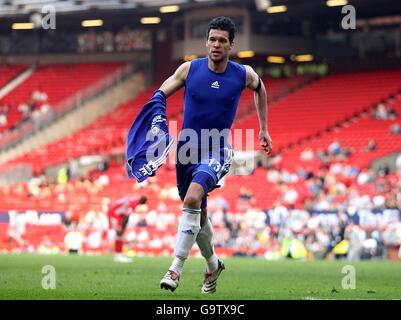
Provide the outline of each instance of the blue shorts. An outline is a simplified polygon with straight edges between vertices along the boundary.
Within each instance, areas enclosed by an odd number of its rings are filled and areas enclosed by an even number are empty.
[[[181,200],[184,200],[186,194],[191,182],[195,182],[199,184],[203,187],[206,196],[202,199],[201,208],[206,208],[207,204],[207,200],[206,199],[209,192],[218,187],[218,183],[229,171],[232,161],[234,153],[231,148],[221,148],[219,154],[215,155],[211,153],[201,156],[199,153],[199,162],[195,163],[182,164],[177,158],[176,170],[177,186]]]

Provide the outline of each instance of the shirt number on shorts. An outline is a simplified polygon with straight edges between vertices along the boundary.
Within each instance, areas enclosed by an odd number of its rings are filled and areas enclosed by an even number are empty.
[[[214,159],[210,159],[208,166],[210,167],[217,173],[221,170],[221,166],[220,162]]]

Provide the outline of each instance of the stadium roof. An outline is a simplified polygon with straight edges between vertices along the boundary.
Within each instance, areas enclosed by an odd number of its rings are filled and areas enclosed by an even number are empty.
[[[24,15],[29,15],[36,12],[40,12],[44,5],[50,5],[54,7],[57,13],[64,14],[74,14],[97,11],[98,12],[119,10],[120,11],[130,11],[136,14],[151,13],[160,13],[159,9],[161,6],[174,5],[179,5],[181,10],[192,9],[199,7],[208,7],[218,5],[236,5],[247,6],[256,11],[267,5],[284,5],[288,7],[288,13],[302,14],[306,16],[320,14],[327,12],[326,0],[219,0],[0,0],[0,18],[5,17],[12,17]],[[341,0],[355,6],[358,10],[357,13],[367,16],[397,14],[401,14],[401,7],[398,0],[381,0],[378,4],[378,0]]]
[[[25,14],[29,14],[35,12],[40,12],[43,6],[50,5],[54,7],[58,13],[74,13],[83,12],[91,10],[117,10],[132,9],[143,10],[149,8],[159,9],[160,6],[173,5],[189,5],[194,6],[198,5],[214,4],[218,2],[228,2],[226,1],[196,0],[126,0],[0,0],[0,16],[9,16]],[[227,1],[231,3],[235,1]]]

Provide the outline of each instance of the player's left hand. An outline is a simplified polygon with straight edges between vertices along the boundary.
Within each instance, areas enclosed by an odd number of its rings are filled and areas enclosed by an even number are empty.
[[[267,130],[265,131],[263,131],[263,130],[259,132],[259,136],[260,144],[262,148],[267,154],[268,155],[270,155],[273,149],[272,140]]]

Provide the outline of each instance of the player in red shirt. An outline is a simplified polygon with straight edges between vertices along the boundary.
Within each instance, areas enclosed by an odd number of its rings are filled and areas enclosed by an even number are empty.
[[[129,219],[129,215],[134,212],[136,207],[141,204],[145,204],[147,200],[147,196],[133,197],[128,196],[118,200],[114,205],[109,208],[108,213],[109,223],[110,229],[114,230],[116,235],[115,242],[115,256],[114,260],[117,262],[131,262],[132,260],[122,254],[123,238],[123,234],[126,228]]]

